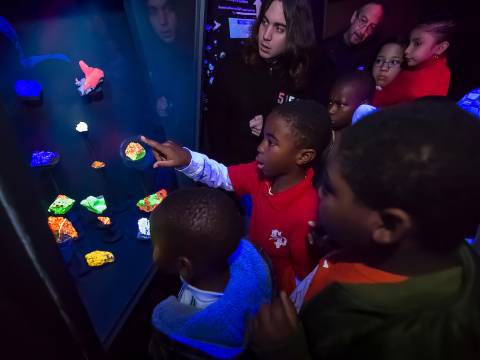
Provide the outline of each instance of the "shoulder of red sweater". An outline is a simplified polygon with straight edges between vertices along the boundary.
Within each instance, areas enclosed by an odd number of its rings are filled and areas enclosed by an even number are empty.
[[[448,69],[447,61],[446,57],[441,57],[437,59],[433,58],[429,60],[427,60],[420,64],[416,66],[411,68],[407,68],[406,71],[414,73],[418,72],[429,71],[433,70],[437,71],[437,69]]]
[[[315,208],[315,210],[318,205],[319,201],[317,190],[313,185],[303,193],[303,195],[299,198],[297,202],[301,203],[303,205],[301,205],[305,210]]]

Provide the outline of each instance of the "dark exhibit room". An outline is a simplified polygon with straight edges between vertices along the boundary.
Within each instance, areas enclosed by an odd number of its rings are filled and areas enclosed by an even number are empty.
[[[0,3],[0,252],[1,359],[304,359],[336,359],[357,356],[378,359],[415,359],[480,359],[480,194],[468,195],[480,173],[474,119],[480,119],[480,1],[474,0],[19,0]],[[419,120],[419,131],[433,137],[407,136],[407,124],[387,125],[402,116]],[[447,236],[461,240],[454,246],[433,248],[431,238]],[[449,116],[466,123],[456,131],[447,131]],[[456,158],[464,149],[473,165],[462,173],[465,158]],[[395,300],[402,311],[389,307]],[[465,291],[457,302],[455,291]],[[465,283],[470,270],[473,282]],[[431,208],[417,204],[431,201]],[[365,297],[345,300],[348,295]]]

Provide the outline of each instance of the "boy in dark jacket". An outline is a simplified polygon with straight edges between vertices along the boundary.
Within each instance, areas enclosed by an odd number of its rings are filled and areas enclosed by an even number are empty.
[[[430,99],[376,112],[346,130],[328,157],[320,192],[321,202],[319,213],[324,235],[321,239],[337,244],[339,250],[321,260],[319,265],[299,286],[291,297],[300,310],[298,319],[294,306],[284,294],[270,306],[262,308],[252,325],[254,347],[260,358],[291,359],[342,359],[346,358],[385,359],[478,359],[480,355],[480,260],[463,239],[473,234],[480,221],[480,154],[477,150],[480,139],[480,122],[451,103]]]

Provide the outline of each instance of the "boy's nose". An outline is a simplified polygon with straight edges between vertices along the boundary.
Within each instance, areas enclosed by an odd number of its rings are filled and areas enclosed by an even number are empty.
[[[329,105],[328,111],[330,115],[336,114],[335,113],[337,109],[335,104],[334,104],[330,106]]]

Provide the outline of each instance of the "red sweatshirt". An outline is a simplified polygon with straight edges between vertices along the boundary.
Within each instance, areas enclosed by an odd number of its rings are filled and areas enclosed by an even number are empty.
[[[446,58],[442,57],[438,59],[432,59],[424,62],[413,68],[406,70],[402,70],[394,80],[382,90],[376,92],[373,99],[373,105],[377,107],[382,107],[410,101],[426,96],[436,95],[443,96],[447,95],[450,82],[450,71],[446,63]]]
[[[316,189],[312,186],[313,170],[309,169],[304,180],[284,191],[272,195],[269,191],[271,182],[263,177],[257,168],[257,162],[228,167],[228,173],[235,193],[239,195],[251,194],[253,206],[250,233],[251,241],[262,249],[271,258],[277,283],[280,289],[289,292],[295,287],[295,277],[302,279],[311,272],[317,264],[309,248],[307,237],[310,230],[308,222],[317,220],[318,200]]]

